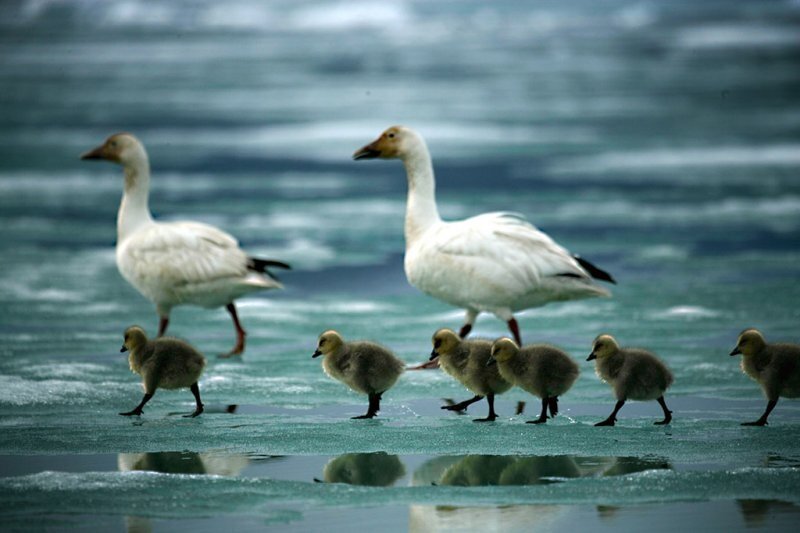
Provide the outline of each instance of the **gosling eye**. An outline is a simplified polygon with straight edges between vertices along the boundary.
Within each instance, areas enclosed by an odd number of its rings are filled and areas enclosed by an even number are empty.
[[[434,342],[434,347],[436,348],[440,348],[442,343],[443,342],[439,339]]]
[[[395,133],[389,133],[388,136],[389,138],[393,138],[395,137]]]
[[[319,345],[320,347],[324,345],[326,341],[327,340],[323,339],[321,341],[320,339]]]

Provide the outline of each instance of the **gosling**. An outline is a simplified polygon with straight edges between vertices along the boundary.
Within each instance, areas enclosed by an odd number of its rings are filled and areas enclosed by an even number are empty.
[[[743,423],[744,426],[762,426],[767,425],[767,418],[778,402],[779,397],[792,398],[800,397],[800,346],[795,344],[781,343],[768,344],[761,333],[755,329],[746,329],[739,335],[736,346],[730,353],[731,357],[742,353],[741,367],[743,372],[759,383],[768,401],[766,409],[762,416],[756,421]]]
[[[594,339],[592,351],[586,361],[596,360],[596,372],[599,378],[612,386],[617,400],[616,406],[609,417],[594,426],[614,426],[617,414],[628,399],[637,400],[657,400],[664,412],[664,419],[655,423],[655,425],[666,425],[672,421],[672,412],[668,409],[663,394],[673,382],[673,373],[653,354],[645,350],[632,348],[621,348],[611,335],[603,334]]]
[[[143,380],[144,396],[140,404],[131,411],[118,414],[125,416],[142,415],[145,404],[151,399],[158,388],[169,389],[189,388],[193,394],[196,402],[195,412],[183,417],[196,417],[202,413],[204,406],[200,397],[198,382],[206,363],[205,359],[194,347],[179,339],[164,337],[148,340],[145,331],[137,326],[130,326],[124,333],[124,341],[120,353],[131,351],[128,358],[131,371],[142,376]]]
[[[317,348],[312,357],[324,356],[322,363],[323,370],[332,378],[341,381],[354,391],[367,394],[369,399],[367,414],[351,418],[356,419],[369,419],[375,417],[379,410],[382,394],[392,387],[404,370],[405,363],[394,356],[392,352],[380,345],[366,341],[345,342],[341,335],[333,330],[327,330],[319,336]]]
[[[489,365],[497,364],[500,376],[507,381],[540,398],[542,402],[540,418],[526,422],[533,424],[546,423],[548,407],[552,418],[558,414],[558,397],[569,390],[579,375],[579,367],[564,351],[556,347],[544,344],[533,344],[520,348],[511,338],[503,337],[494,342],[491,349],[491,356],[488,361]]]
[[[432,339],[433,347],[430,359],[432,361],[438,357],[439,364],[444,371],[456,379],[476,395],[472,398],[452,405],[441,406],[443,410],[462,411],[485,396],[489,405],[489,413],[486,418],[473,420],[477,422],[494,421],[497,417],[494,407],[494,396],[510,389],[512,385],[501,376],[496,366],[487,366],[491,353],[491,342],[484,340],[464,340],[452,330],[444,328],[435,332]]]

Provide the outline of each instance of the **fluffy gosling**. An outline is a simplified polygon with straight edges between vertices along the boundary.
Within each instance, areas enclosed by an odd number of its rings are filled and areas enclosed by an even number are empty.
[[[491,342],[484,340],[464,340],[452,330],[444,328],[435,332],[432,339],[433,347],[430,359],[433,360],[437,358],[442,369],[460,382],[476,395],[472,398],[452,405],[441,406],[442,409],[457,411],[462,411],[485,396],[489,405],[489,413],[486,418],[473,420],[477,422],[494,421],[497,417],[494,407],[494,398],[496,394],[500,394],[511,388],[511,383],[502,378],[496,366],[487,366],[488,361],[491,355]]]
[[[351,418],[356,419],[373,418],[379,411],[382,394],[394,385],[404,369],[404,363],[393,355],[391,351],[375,343],[364,341],[345,342],[341,335],[332,329],[321,334],[318,340],[317,348],[312,357],[323,356],[322,367],[329,376],[344,383],[356,392],[367,394],[369,399],[369,406],[366,414]]]
[[[145,331],[136,325],[125,329],[123,346],[119,352],[131,351],[128,358],[131,371],[142,376],[143,380],[144,396],[139,405],[131,411],[118,414],[125,416],[141,415],[145,404],[150,400],[158,388],[169,389],[189,388],[195,397],[196,407],[194,412],[183,417],[196,417],[203,412],[203,404],[200,397],[198,382],[206,363],[205,359],[194,347],[179,339],[164,337],[148,340]]]
[[[768,401],[766,409],[762,416],[756,421],[743,423],[744,426],[762,426],[767,425],[767,418],[778,402],[779,397],[792,398],[800,397],[800,345],[784,343],[767,343],[761,332],[755,329],[746,329],[739,335],[736,346],[730,353],[731,357],[742,353],[741,367],[743,372],[759,383]]]
[[[665,419],[654,424],[659,425],[669,424],[672,418],[671,412],[667,407],[663,395],[666,390],[673,382],[673,375],[660,359],[650,352],[641,349],[629,348],[621,348],[611,335],[603,334],[594,339],[592,351],[586,361],[596,360],[596,372],[599,378],[613,387],[617,402],[610,417],[594,426],[614,426],[617,414],[627,400],[657,400],[663,410]]]
[[[546,423],[548,407],[552,418],[558,414],[558,397],[569,390],[579,375],[579,367],[564,351],[556,347],[544,344],[532,344],[520,348],[511,338],[503,337],[493,343],[488,365],[497,364],[500,376],[507,381],[540,398],[542,402],[540,418],[526,422],[533,424]]]

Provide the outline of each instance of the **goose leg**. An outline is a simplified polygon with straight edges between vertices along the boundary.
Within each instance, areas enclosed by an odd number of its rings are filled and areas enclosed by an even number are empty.
[[[485,396],[489,405],[489,413],[487,417],[482,419],[474,419],[473,422],[489,422],[494,421],[497,417],[494,408],[494,393],[490,393]]]
[[[236,329],[237,339],[236,343],[231,351],[226,354],[223,354],[218,357],[226,358],[242,354],[245,348],[245,339],[246,333],[240,323],[234,303],[232,302],[225,307],[231,316],[235,329]]]
[[[776,405],[778,400],[769,400],[766,409],[764,413],[757,421],[751,422],[745,422],[740,425],[747,426],[762,426],[767,425],[767,419],[769,415]]]
[[[614,426],[615,424],[617,414],[624,404],[626,400],[619,400],[616,405],[613,411],[606,420],[595,424],[595,426]]]
[[[382,393],[371,393],[368,395],[369,399],[369,405],[367,413],[363,415],[352,417],[352,419],[371,419],[378,413],[379,409],[379,405]]]
[[[530,420],[525,423],[532,424],[541,424],[546,422],[547,418],[547,409],[549,404],[548,400],[550,399],[547,397],[542,397],[542,410],[539,418],[534,420]]]
[[[661,406],[664,412],[665,418],[661,421],[655,422],[654,425],[665,425],[670,423],[672,419],[672,412],[668,409],[664,399],[663,395],[657,399],[658,402]]]
[[[131,411],[127,412],[119,413],[120,415],[125,416],[130,416],[134,415],[139,416],[143,413],[143,408],[146,403],[152,398],[153,394],[145,393],[142,400],[138,406]]]
[[[204,405],[201,400],[200,395],[198,384],[194,383],[190,388],[190,389],[194,396],[196,401],[196,408],[194,412],[188,415],[182,415],[186,418],[192,417],[191,418],[195,417],[199,415],[203,412]]]
[[[160,315],[159,324],[158,335],[156,336],[161,337],[165,334],[165,333],[169,324],[169,316],[167,315]]]
[[[522,346],[522,342],[521,338],[518,324],[515,318],[512,317],[511,319],[507,321],[508,327],[512,334],[517,345],[521,347]]]
[[[473,324],[477,317],[479,313],[473,310],[467,310],[465,318],[465,322],[462,326],[459,332],[459,337],[464,338],[468,336],[472,329]]]
[[[472,398],[452,405],[446,405],[441,407],[441,409],[455,411],[462,411],[466,409],[470,405],[482,399],[484,396],[477,395]]]

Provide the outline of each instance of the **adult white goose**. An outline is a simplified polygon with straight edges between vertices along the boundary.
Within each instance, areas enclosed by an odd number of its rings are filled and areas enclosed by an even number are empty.
[[[379,138],[353,153],[354,160],[380,158],[401,160],[405,166],[408,182],[408,191],[405,230],[406,249],[404,265],[408,281],[423,292],[466,311],[465,321],[459,333],[462,338],[468,335],[479,312],[489,312],[506,322],[517,343],[521,345],[519,329],[514,312],[558,301],[610,296],[610,291],[593,283],[592,277],[614,283],[609,273],[572,254],[518,215],[505,212],[488,213],[459,221],[447,222],[440,219],[435,198],[435,179],[430,155],[424,139],[412,129],[395,125],[383,132]]]
[[[154,302],[160,319],[158,337],[162,336],[168,327],[170,312],[173,306],[187,304],[210,308],[225,306],[232,318],[237,336],[235,347],[225,356],[241,354],[244,350],[246,333],[239,321],[234,303],[235,299],[252,292],[282,287],[281,283],[269,273],[267,267],[291,268],[286,263],[249,257],[240,247],[234,237],[210,225],[191,221],[157,222],[152,218],[148,205],[150,175],[149,160],[144,146],[132,134],[120,133],[110,136],[102,145],[80,156],[85,160],[105,159],[122,165],[124,170],[124,192],[118,213],[117,228],[116,262],[121,275],[144,296]]]

